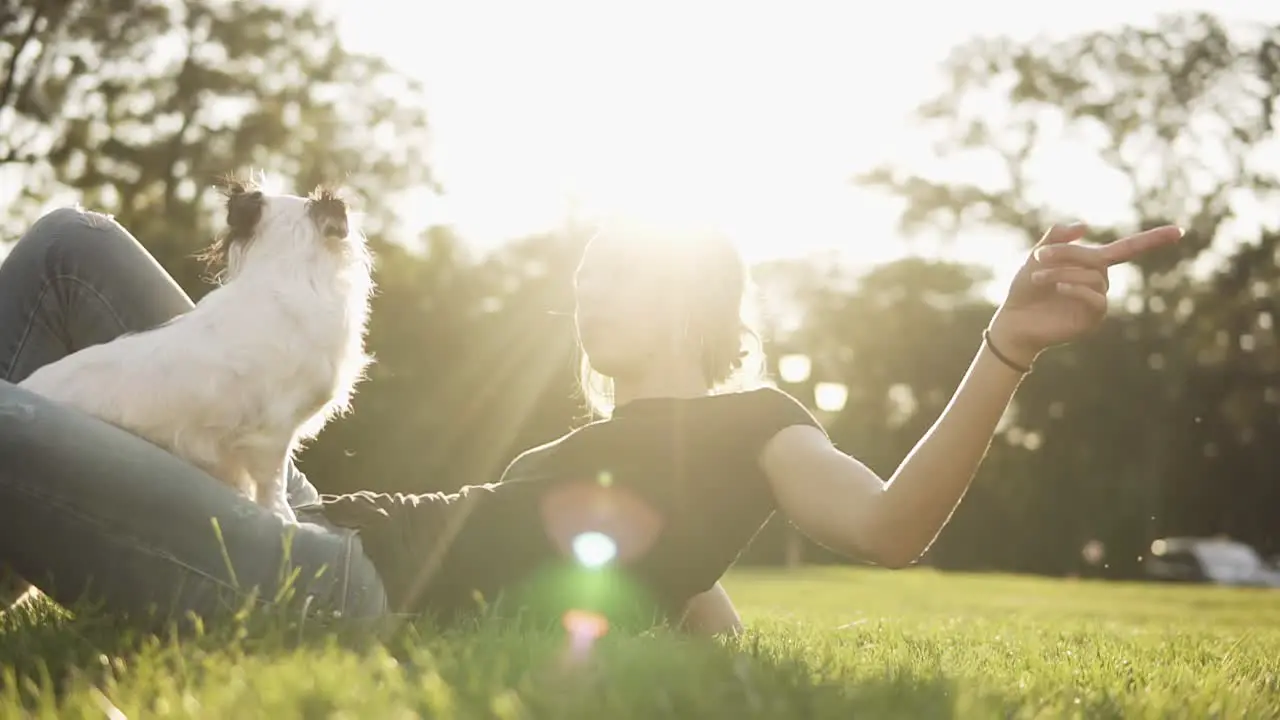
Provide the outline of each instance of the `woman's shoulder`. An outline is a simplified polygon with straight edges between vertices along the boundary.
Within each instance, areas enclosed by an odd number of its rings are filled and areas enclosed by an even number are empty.
[[[729,393],[729,395],[738,395],[756,402],[771,403],[783,403],[792,404],[803,407],[801,402],[789,393],[772,384],[762,384],[751,388]]]
[[[821,424],[804,404],[787,392],[771,384],[695,398],[658,400],[642,406],[635,400],[627,417],[651,420],[664,425],[672,420],[671,410],[681,409],[676,415],[682,416],[689,432],[696,436],[723,438],[729,436],[736,438],[735,446],[743,446],[757,452],[772,438],[786,428],[798,425],[808,425],[826,434]],[[563,456],[566,444],[574,449],[575,456],[594,444],[595,440],[585,439],[579,443],[574,442],[578,436],[600,430],[608,437],[607,429],[614,424],[608,420],[601,420],[572,429],[559,437],[521,452],[506,466],[499,483],[537,479],[550,475],[558,457]],[[646,421],[634,426],[625,422],[617,427],[619,433],[642,432],[667,439],[668,434],[650,432],[651,426]]]
[[[724,393],[712,397],[725,398],[725,411],[737,413],[746,412],[757,418],[773,418],[797,420],[806,424],[817,424],[817,420],[806,406],[791,394],[773,385],[762,385],[754,388]]]
[[[509,481],[534,479],[544,472],[548,459],[554,457],[559,449],[565,445],[569,440],[590,426],[582,426],[574,429],[557,438],[525,450],[519,453],[506,467],[499,482],[504,483]]]
[[[819,421],[807,407],[790,393],[776,387],[767,385],[750,389],[730,392],[711,397],[717,402],[707,404],[714,417],[708,419],[707,426],[732,427],[747,446],[757,451],[784,429],[799,425],[812,427],[825,434],[825,430]]]

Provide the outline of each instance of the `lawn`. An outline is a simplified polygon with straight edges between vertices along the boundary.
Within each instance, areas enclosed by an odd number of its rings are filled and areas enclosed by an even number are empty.
[[[183,641],[127,640],[101,619],[61,617],[45,609],[6,620],[0,630],[0,717],[405,718],[421,717],[564,718],[637,718],[1070,717],[1280,718],[1280,592],[944,574],[819,568],[794,574],[740,572],[726,582],[752,630],[736,647],[694,641],[659,632],[636,637],[608,633],[591,648],[574,647],[561,632],[528,633],[504,626],[439,635],[424,629],[405,632],[383,644],[270,625],[236,632],[211,632]]]

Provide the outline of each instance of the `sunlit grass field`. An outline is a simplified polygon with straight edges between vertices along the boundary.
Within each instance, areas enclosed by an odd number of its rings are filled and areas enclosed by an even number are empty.
[[[627,636],[610,632],[591,648],[574,647],[561,632],[529,633],[505,625],[440,634],[425,628],[405,630],[385,643],[268,623],[181,641],[127,639],[101,618],[65,618],[42,608],[7,619],[0,630],[0,717],[95,718],[606,718],[818,718],[895,717],[1280,718],[1280,592],[1162,585],[1111,584],[993,576],[816,568],[798,573],[738,572],[727,583],[751,630],[736,646],[691,640],[663,632]]]

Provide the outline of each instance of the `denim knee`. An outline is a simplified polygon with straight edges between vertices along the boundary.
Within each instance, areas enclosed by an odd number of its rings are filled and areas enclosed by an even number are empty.
[[[5,262],[19,264],[23,269],[22,275],[38,275],[48,278],[75,276],[96,285],[107,281],[104,274],[113,282],[133,283],[139,281],[134,272],[144,267],[147,272],[163,270],[130,232],[110,215],[77,207],[62,207],[48,212],[34,223],[14,246]],[[190,301],[183,296],[178,303],[174,298],[163,298],[176,303],[167,318],[188,308]],[[167,287],[173,280],[166,278],[163,284],[166,294],[177,288]]]
[[[131,238],[121,225],[108,215],[75,206],[65,206],[53,210],[40,217],[15,244],[12,253],[18,253],[22,256],[40,257],[55,260],[67,254],[103,241],[116,242],[124,241],[131,242]]]

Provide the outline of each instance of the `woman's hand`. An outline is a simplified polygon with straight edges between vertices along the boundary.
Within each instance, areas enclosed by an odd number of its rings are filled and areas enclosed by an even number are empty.
[[[1182,237],[1182,230],[1174,226],[1164,226],[1119,239],[1107,245],[1090,246],[1075,244],[1088,230],[1083,224],[1052,227],[1035,247],[1013,280],[1007,298],[994,315],[989,328],[993,344],[1014,362],[1027,366],[1046,348],[1073,340],[1093,329],[1103,320],[1107,311],[1108,267],[1129,261],[1148,251],[1174,243]]]

